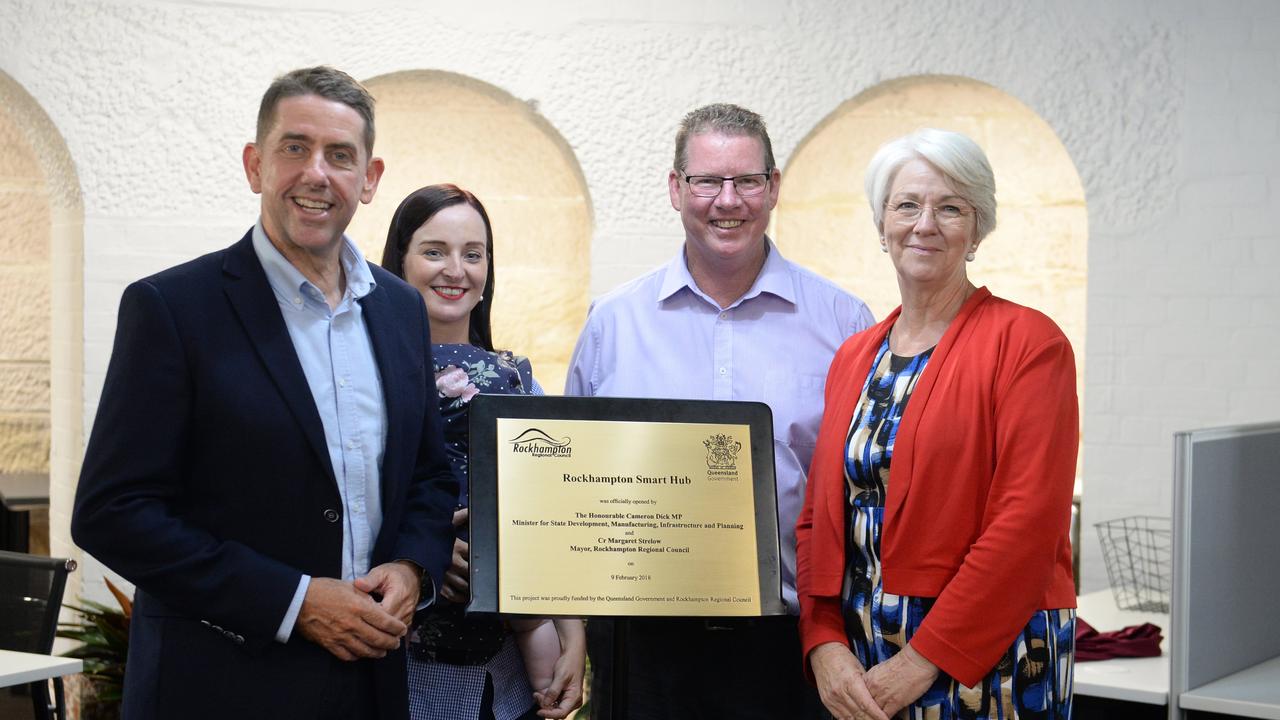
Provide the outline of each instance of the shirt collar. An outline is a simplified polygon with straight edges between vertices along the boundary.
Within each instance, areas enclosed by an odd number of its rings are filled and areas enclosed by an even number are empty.
[[[728,307],[734,307],[763,293],[769,293],[793,305],[796,303],[796,292],[793,279],[787,269],[787,264],[770,239],[766,235],[765,242],[766,259],[753,284],[742,297]],[[715,305],[717,303],[699,289],[688,268],[686,254],[683,250],[669,262],[657,298],[660,304],[685,288]]]
[[[252,238],[253,248],[264,270],[270,285],[277,295],[289,301],[300,294],[305,297],[323,298],[323,293],[280,253],[268,238],[260,218],[253,228]],[[357,301],[376,289],[376,283],[366,261],[352,240],[344,234],[340,256],[346,279],[346,294]]]

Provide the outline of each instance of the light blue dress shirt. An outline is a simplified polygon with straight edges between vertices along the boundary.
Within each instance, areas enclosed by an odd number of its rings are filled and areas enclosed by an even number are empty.
[[[792,614],[798,614],[795,585],[795,529],[822,414],[825,378],[832,358],[845,338],[870,326],[875,320],[865,304],[833,283],[784,259],[767,238],[767,258],[752,287],[737,301],[724,308],[696,286],[683,252],[665,265],[606,294],[593,303],[570,364],[565,395],[761,401],[769,405],[773,414],[783,599]]]
[[[266,273],[322,421],[327,448],[343,506],[342,580],[350,581],[369,573],[373,546],[382,522],[380,471],[385,445],[387,418],[380,375],[359,300],[372,292],[376,285],[363,255],[344,235],[341,256],[346,286],[339,304],[331,310],[321,290],[313,284],[272,245],[259,221],[253,232],[253,248]],[[291,604],[277,632],[276,639],[285,643],[291,634],[311,577],[303,574]]]

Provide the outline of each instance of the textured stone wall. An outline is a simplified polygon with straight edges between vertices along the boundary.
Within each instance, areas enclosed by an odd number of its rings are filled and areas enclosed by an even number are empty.
[[[7,150],[0,154],[0,212],[6,220],[0,227],[0,473],[45,473],[49,466],[50,415],[50,327],[51,323],[50,204],[37,158],[15,118],[0,111],[0,146]]]
[[[963,132],[984,148],[996,174],[998,228],[984,240],[967,271],[974,284],[989,286],[996,294],[1044,311],[1063,327],[1078,354],[1084,355],[1087,224],[1083,187],[1068,154],[1050,127],[1030,109],[996,88],[966,79],[921,77],[884,83],[840,106],[803,141],[784,170],[783,191],[774,222],[778,244],[787,255],[833,279],[865,299],[878,318],[900,304],[896,275],[881,248],[864,190],[865,167],[881,144],[918,128],[933,127]]]
[[[0,393],[13,401],[7,407],[32,420],[25,434],[10,425],[0,430],[0,444],[14,451],[4,471],[49,472],[51,509],[32,511],[32,545],[61,556],[78,555],[69,538],[69,513],[83,447],[84,404],[83,399],[83,216],[79,183],[65,141],[38,102],[6,74],[0,71],[0,116],[5,152],[0,164],[14,172],[4,180],[5,223],[0,229],[3,244],[1,264],[20,273],[18,278],[7,277],[1,293],[17,300],[0,310],[6,329],[0,336],[0,356],[19,357],[21,347],[44,346],[44,358],[3,362],[8,371],[0,384]]]
[[[556,393],[563,387],[568,361],[588,304],[589,251],[592,227],[586,187],[576,160],[563,139],[528,104],[492,86],[456,74],[436,72],[406,72],[372,78],[367,85],[377,101],[375,153],[384,158],[387,168],[373,202],[357,214],[349,230],[370,259],[381,260],[388,227],[396,207],[407,194],[425,185],[449,181],[473,192],[484,204],[493,229],[496,284],[492,317],[495,345],[529,357],[539,382]]]
[[[247,228],[257,210],[240,168],[239,150],[250,137],[257,100],[272,76],[291,67],[326,61],[367,79],[420,69],[467,76],[522,101],[575,158],[585,183],[591,228],[589,272],[573,275],[593,296],[667,259],[683,236],[664,187],[674,129],[681,114],[702,103],[728,100],[750,106],[768,117],[780,162],[801,161],[800,144],[845,103],[894,80],[922,76],[963,77],[987,84],[1031,109],[1056,134],[1080,178],[1088,213],[1084,421],[1084,523],[1137,512],[1170,513],[1171,432],[1181,428],[1274,419],[1280,410],[1280,290],[1274,280],[1280,259],[1275,212],[1280,203],[1280,86],[1275,81],[1280,4],[1263,0],[1214,4],[1188,0],[1078,1],[961,0],[943,4],[909,0],[890,7],[867,0],[728,0],[582,4],[574,2],[437,4],[376,0],[355,11],[333,0],[312,3],[137,0],[0,0],[0,71],[32,96],[63,138],[83,195],[83,419],[90,423],[108,357],[119,295],[127,281],[232,241]],[[1084,571],[1087,589],[1106,583],[1095,541],[1086,533]],[[471,158],[476,165],[503,164],[510,153],[497,137],[492,150]],[[804,254],[796,237],[787,252]]]

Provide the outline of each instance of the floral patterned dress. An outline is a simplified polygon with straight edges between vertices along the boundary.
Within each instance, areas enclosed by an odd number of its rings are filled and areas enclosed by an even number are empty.
[[[543,391],[533,379],[529,361],[508,351],[490,352],[472,345],[452,344],[433,344],[436,383],[440,404],[446,451],[461,488],[459,503],[461,507],[469,506],[468,473],[468,427],[470,400],[479,393],[498,394],[527,394],[542,395]]]
[[[904,647],[924,621],[936,598],[900,596],[884,592],[880,552],[887,486],[898,427],[909,400],[933,350],[911,357],[896,356],[889,351],[887,336],[874,362],[846,438],[847,561],[842,605],[850,647],[866,669],[889,659]],[[1037,610],[990,673],[974,687],[966,687],[943,672],[921,698],[904,709],[902,716],[911,720],[1070,720],[1072,703],[1074,610]]]
[[[464,616],[461,605],[438,602],[417,614],[410,637],[408,658],[410,715],[413,720],[456,720],[477,718],[486,686],[491,685],[495,720],[508,720],[522,716],[535,704],[519,651],[501,620],[495,617],[473,618]],[[468,344],[434,344],[432,350],[446,452],[460,487],[458,508],[469,506],[468,469],[468,423],[471,398],[480,393],[515,394],[544,394],[533,378],[529,361],[505,351],[493,352]],[[460,529],[459,536],[466,538],[466,527]]]

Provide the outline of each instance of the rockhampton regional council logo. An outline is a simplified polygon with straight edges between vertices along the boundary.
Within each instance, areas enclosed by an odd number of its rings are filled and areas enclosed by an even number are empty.
[[[513,452],[528,454],[535,457],[568,457],[572,456],[571,438],[567,437],[557,440],[539,428],[529,428],[510,441]]]
[[[738,479],[737,458],[738,454],[742,447],[742,443],[725,434],[714,434],[702,442],[707,450],[708,479]]]

